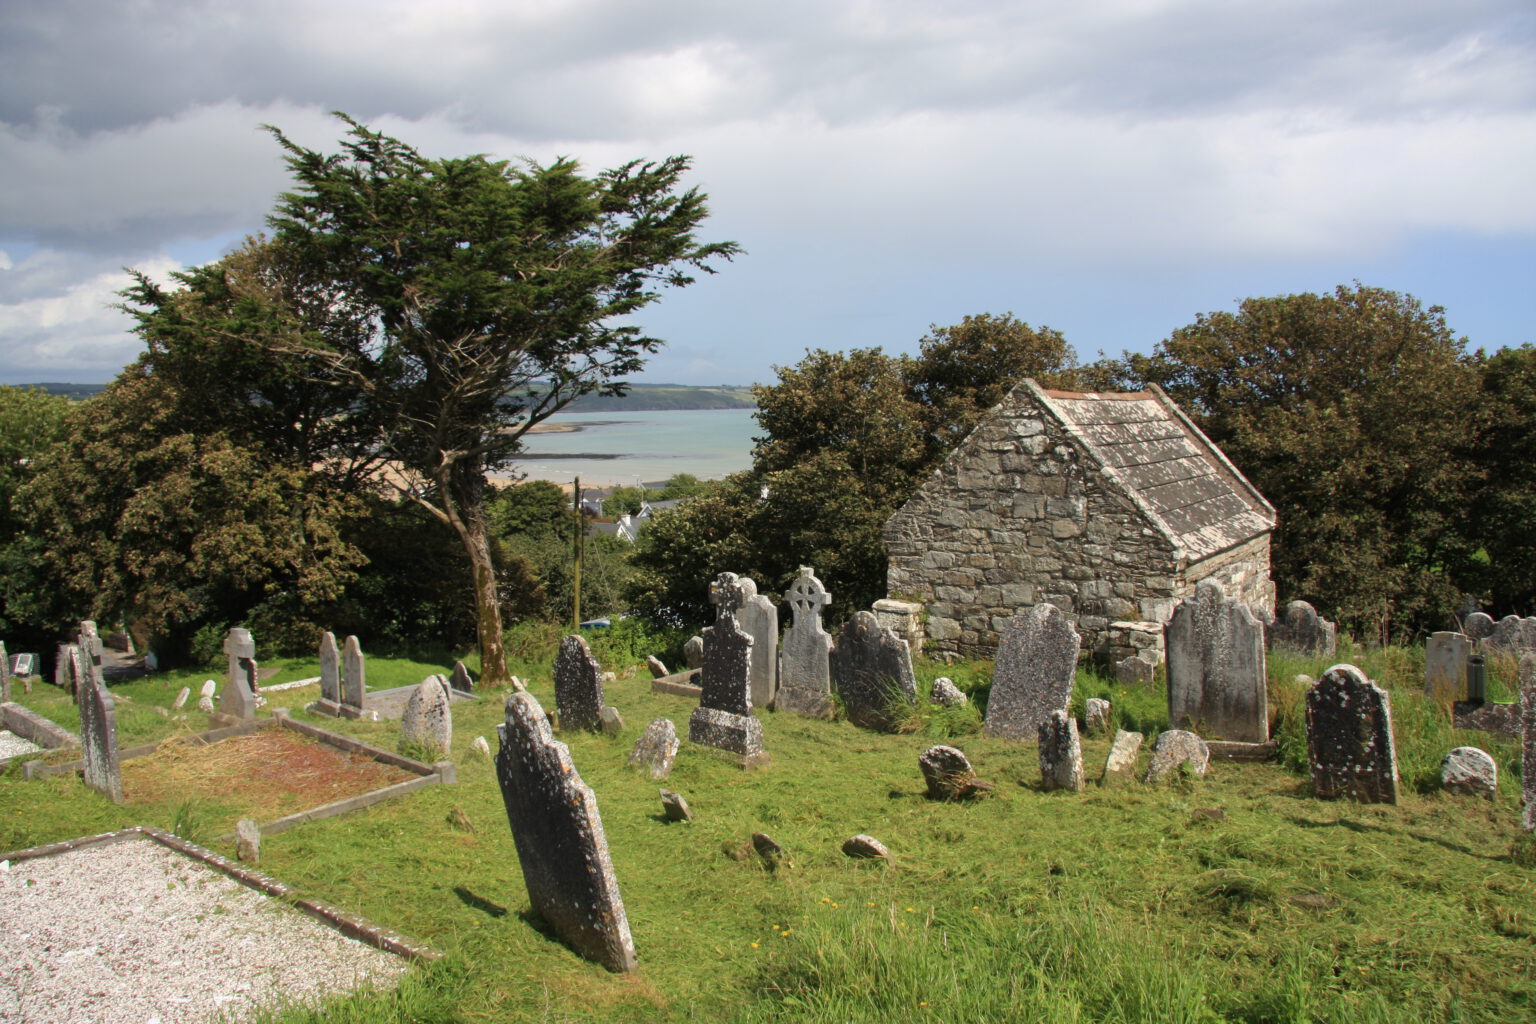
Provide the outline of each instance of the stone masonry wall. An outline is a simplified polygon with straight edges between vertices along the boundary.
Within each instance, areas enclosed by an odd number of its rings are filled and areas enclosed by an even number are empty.
[[[1244,602],[1257,612],[1262,609],[1272,617],[1275,613],[1276,589],[1270,575],[1270,536],[1265,534],[1227,551],[1215,554],[1201,562],[1193,563],[1186,569],[1187,584],[1181,597],[1193,595],[1196,584],[1207,578],[1213,578],[1222,584],[1227,596]]]

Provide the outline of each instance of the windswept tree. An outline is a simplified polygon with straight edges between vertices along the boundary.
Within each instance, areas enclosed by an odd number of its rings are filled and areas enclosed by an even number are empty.
[[[295,188],[281,197],[269,221],[277,240],[309,275],[344,295],[349,308],[364,311],[366,330],[305,335],[298,342],[304,356],[326,362],[329,376],[353,398],[353,413],[375,428],[372,445],[393,467],[388,479],[459,535],[472,569],[484,677],[491,686],[507,683],[501,616],[484,506],[488,474],[511,465],[528,430],[583,394],[623,394],[625,382],[662,343],[626,321],[659,297],[659,287],[691,284],[690,270],[711,272],[711,261],[737,255],[734,242],[701,243],[694,234],[708,213],[703,193],[681,185],[688,158],[628,163],[588,178],[567,158],[544,165],[493,160],[483,155],[437,160],[340,114],[348,126],[339,154],[321,154],[298,145],[276,128],[267,128],[287,151]]]

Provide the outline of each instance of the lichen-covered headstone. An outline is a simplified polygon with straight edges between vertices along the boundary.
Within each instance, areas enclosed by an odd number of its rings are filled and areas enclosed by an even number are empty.
[[[1511,614],[1498,621],[1484,644],[1485,650],[1508,655],[1518,659],[1526,654],[1536,653],[1536,616],[1522,617]]]
[[[1495,798],[1497,790],[1497,765],[1491,756],[1481,749],[1473,747],[1458,747],[1448,752],[1440,764],[1441,789],[1452,794],[1487,797],[1490,801]]]
[[[1446,702],[1464,699],[1467,689],[1467,667],[1472,648],[1471,640],[1463,634],[1449,631],[1434,632],[1426,641],[1424,691],[1426,696],[1439,701]]]
[[[54,685],[65,692],[73,694],[73,678],[70,672],[70,652],[74,645],[68,644],[59,644],[57,647],[54,671]]]
[[[1110,701],[1100,698],[1089,698],[1085,701],[1084,710],[1084,718],[1085,730],[1089,735],[1095,735],[1103,732],[1107,732],[1112,724],[1111,712],[1112,706]]]
[[[901,705],[916,705],[916,684],[908,645],[890,630],[881,627],[872,612],[860,611],[853,616],[840,632],[830,660],[832,686],[842,700],[849,720],[861,727],[882,730],[890,728]]]
[[[318,655],[322,709],[334,715],[341,702],[341,657],[334,634],[328,631],[323,633],[318,648]]]
[[[624,722],[621,714],[615,706],[606,705],[601,709],[599,717],[601,731],[604,735],[613,736],[621,735],[624,729]]]
[[[703,638],[696,634],[685,643],[683,651],[685,664],[689,670],[696,670],[702,668],[704,653]]]
[[[456,660],[448,678],[450,688],[455,691],[463,693],[473,693],[473,680],[467,668],[462,661]]]
[[[1218,582],[1209,579],[1199,582],[1194,596],[1179,603],[1165,627],[1169,712],[1170,723],[1179,728],[1198,727],[1202,735],[1237,742],[1262,743],[1268,740],[1266,669],[1263,626],[1247,605],[1227,598]]]
[[[1144,739],[1143,733],[1117,730],[1101,776],[1101,785],[1108,786],[1134,781],[1137,758]]]
[[[984,732],[990,737],[1026,742],[1037,740],[1041,726],[1055,711],[1067,709],[1071,699],[1080,645],[1076,630],[1059,609],[1047,602],[1011,617],[1001,630]]]
[[[750,660],[750,687],[752,707],[765,709],[774,705],[778,684],[779,632],[778,609],[771,599],[757,592],[755,581],[745,577],[738,579],[744,598],[735,613],[739,628],[753,638]]]
[[[955,685],[952,680],[947,677],[939,677],[934,680],[930,693],[930,703],[943,707],[961,707],[969,704],[969,697]]]
[[[8,654],[4,642],[0,640],[0,702],[9,702],[11,698],[11,677]]]
[[[1475,612],[1466,617],[1463,623],[1462,630],[1467,636],[1474,640],[1481,640],[1490,637],[1494,632],[1497,624],[1491,616],[1483,612]]]
[[[1154,742],[1145,779],[1149,783],[1156,783],[1186,765],[1195,776],[1205,776],[1209,765],[1209,747],[1199,736],[1187,730],[1167,730],[1160,734]]]
[[[1044,790],[1067,789],[1080,792],[1085,788],[1080,738],[1075,720],[1068,711],[1057,709],[1038,727],[1038,755]]]
[[[748,596],[735,573],[721,573],[711,586],[711,599],[720,608],[716,624],[703,632],[704,659],[701,671],[701,703],[690,716],[689,741],[720,751],[745,768],[766,765],[769,759],[763,748],[761,723],[752,713],[750,666],[753,638],[739,628],[734,615]]]
[[[471,743],[471,750],[476,754],[487,759],[492,757],[488,742],[484,736],[477,736]]]
[[[342,658],[341,705],[356,715],[363,711],[366,691],[366,679],[365,660],[358,638],[354,635],[349,635],[344,642]]]
[[[105,686],[102,665],[103,643],[97,631],[96,624],[93,620],[82,620],[79,625],[79,632],[77,646],[80,656],[77,662],[71,664],[79,666],[80,671],[74,673],[74,695],[78,702],[80,688],[87,678],[93,679],[98,685]]]
[[[659,780],[667,777],[671,772],[680,743],[674,724],[668,718],[658,718],[650,723],[635,744],[628,758],[628,765],[648,770],[651,778]]]
[[[224,650],[228,659],[226,683],[220,695],[219,708],[221,713],[243,720],[254,718],[256,707],[257,670],[254,641],[249,630],[237,627],[230,629],[224,644]]]
[[[1268,628],[1269,644],[1272,648],[1285,649],[1309,656],[1322,658],[1331,657],[1336,649],[1337,625],[1321,617],[1309,602],[1298,600],[1288,603],[1281,616]]]
[[[553,669],[556,705],[561,732],[580,730],[597,731],[601,725],[601,711],[604,705],[604,689],[600,665],[592,654],[584,637],[577,635],[567,635],[561,642]]]
[[[813,717],[825,717],[832,711],[830,658],[833,640],[821,621],[822,610],[832,597],[810,567],[800,567],[798,577],[784,596],[791,608],[793,619],[783,638],[778,692],[776,699],[776,709]]]
[[[516,691],[507,698],[504,724],[498,727],[501,746],[496,758],[497,775],[529,898],[535,912],[577,953],[614,971],[631,971],[636,965],[635,950],[593,791],[581,781],[566,745],[555,739],[544,711],[531,694]]]
[[[87,786],[103,794],[115,803],[121,803],[123,798],[119,764],[114,701],[104,684],[88,669],[83,669],[77,692],[79,709],[84,781]]]
[[[981,780],[976,776],[966,755],[957,748],[946,745],[936,745],[924,751],[919,757],[919,768],[925,781],[927,794],[931,799],[948,800],[964,799],[991,790],[991,784]]]
[[[451,750],[452,734],[452,718],[448,683],[443,675],[434,675],[427,678],[414,689],[407,701],[402,715],[401,736],[404,743],[416,746],[431,754],[433,760],[446,758]]]
[[[682,795],[666,789],[660,789],[659,792],[662,803],[664,819],[668,821],[692,821],[691,809],[686,800]]]
[[[653,679],[662,678],[670,674],[664,662],[654,655],[648,655],[646,659],[646,665],[651,674]]]
[[[1330,668],[1306,693],[1306,714],[1309,758],[1314,796],[1325,799],[1348,797],[1364,803],[1397,803],[1398,779],[1389,695],[1353,666],[1341,663]]]
[[[1521,659],[1519,666],[1522,741],[1523,745],[1522,776],[1522,792],[1523,800],[1522,823],[1523,829],[1528,832],[1536,831],[1536,655],[1528,655]]]

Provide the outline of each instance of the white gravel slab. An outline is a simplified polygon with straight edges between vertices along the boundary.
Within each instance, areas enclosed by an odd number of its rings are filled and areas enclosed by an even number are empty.
[[[42,747],[7,730],[0,730],[0,761],[4,761],[15,757],[33,754],[45,750]]]
[[[369,984],[391,988],[407,965],[402,958],[346,937],[286,905],[242,885],[205,864],[143,837],[23,860],[0,867],[0,1021],[30,1024],[177,1024],[207,1021],[222,1013],[235,1020],[278,997],[303,1001]]]

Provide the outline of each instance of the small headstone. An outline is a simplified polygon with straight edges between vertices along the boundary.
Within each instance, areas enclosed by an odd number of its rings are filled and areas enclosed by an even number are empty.
[[[926,784],[928,796],[933,799],[948,800],[964,799],[992,789],[991,784],[979,779],[975,774],[967,757],[959,749],[945,745],[936,745],[925,750],[919,757],[919,767]]]
[[[686,642],[683,651],[685,664],[689,670],[696,670],[702,668],[704,655],[703,638],[696,634]]]
[[[236,854],[239,861],[250,864],[257,864],[260,860],[261,834],[258,823],[252,818],[240,818],[236,824]]]
[[[750,660],[751,699],[753,707],[766,709],[774,706],[778,685],[779,639],[779,620],[777,607],[769,597],[758,593],[754,581],[743,577],[738,580],[746,595],[736,612],[736,619],[741,629],[753,638]]]
[[[961,707],[969,704],[969,697],[962,691],[947,677],[939,677],[934,680],[930,694],[930,702],[936,705],[944,707]]]
[[[623,732],[624,724],[621,714],[615,706],[605,705],[600,712],[600,729],[603,734],[611,736],[617,736]]]
[[[1389,695],[1353,666],[1341,663],[1330,668],[1306,694],[1306,714],[1309,758],[1314,795],[1323,799],[1348,797],[1364,803],[1397,803],[1398,780]]]
[[[1288,603],[1280,617],[1268,629],[1268,639],[1270,647],[1287,649],[1307,656],[1324,658],[1333,656],[1336,648],[1337,625],[1321,617],[1309,602],[1298,600]]]
[[[1056,606],[1044,602],[1009,619],[1001,631],[985,726],[986,736],[1025,742],[1037,740],[1041,726],[1056,711],[1066,709],[1071,701],[1080,644],[1076,630]]]
[[[322,634],[318,649],[321,701],[338,707],[341,700],[341,689],[340,654],[334,634],[327,631]]]
[[[1481,749],[1473,747],[1459,747],[1450,751],[1442,760],[1440,771],[1442,790],[1453,794],[1485,797],[1491,801],[1495,798],[1497,790],[1497,765],[1491,756]]]
[[[686,800],[679,794],[666,789],[659,789],[662,805],[663,815],[666,821],[692,821],[691,810]]]
[[[207,679],[200,689],[200,696],[212,699],[216,695],[217,691],[217,685],[216,681],[212,679]]]
[[[651,779],[662,779],[667,777],[672,769],[680,744],[674,724],[668,718],[658,718],[648,725],[632,749],[628,759],[628,766],[648,769]]]
[[[556,706],[562,732],[581,730],[595,731],[601,727],[601,711],[604,705],[604,690],[599,664],[592,654],[584,637],[572,634],[565,637],[561,642],[553,669]]]
[[[190,688],[184,686],[179,692],[172,705],[173,710],[179,710],[185,706],[190,697]]]
[[[11,698],[11,683],[10,660],[4,642],[0,640],[0,702],[9,702]]]
[[[1523,749],[1522,770],[1522,796],[1523,800],[1522,825],[1525,832],[1536,832],[1536,655],[1527,655],[1519,662],[1520,698],[1521,711],[1520,716]]]
[[[784,636],[781,650],[779,688],[775,705],[778,710],[814,717],[826,717],[832,711],[830,658],[833,642],[821,621],[822,610],[832,597],[810,567],[800,567],[798,576],[784,596],[794,618]]]
[[[501,745],[496,760],[498,778],[532,909],[577,953],[615,971],[630,971],[636,966],[635,950],[593,791],[583,783],[571,760],[567,746],[555,739],[544,711],[531,694],[516,691],[507,698],[505,723],[499,727]]]
[[[449,679],[449,685],[452,690],[464,693],[473,693],[473,680],[467,668],[462,661],[455,660]]]
[[[889,729],[895,720],[895,713],[900,705],[915,705],[917,692],[908,645],[891,631],[880,626],[872,612],[860,611],[853,616],[840,632],[830,660],[832,686],[842,700],[849,720],[858,726],[880,730]]]
[[[211,714],[215,711],[213,700],[210,696],[203,695],[199,697],[197,706],[199,711],[204,713]]]
[[[365,659],[358,638],[354,635],[349,635],[344,642],[342,656],[341,705],[357,713],[363,710],[366,691],[366,680]]]
[[[1110,701],[1100,698],[1089,698],[1085,701],[1084,712],[1085,731],[1090,735],[1095,735],[1107,732],[1113,723],[1111,715],[1112,711],[1112,706]]]
[[[605,671],[600,673],[600,681],[604,683],[611,683],[616,681],[617,677],[615,673],[611,671]]]
[[[1117,730],[1101,776],[1101,785],[1108,786],[1134,781],[1137,758],[1144,739],[1143,733]]]
[[[764,832],[752,833],[751,840],[753,848],[762,859],[770,870],[776,869],[779,865],[784,853],[783,847],[775,840]]]
[[[1464,699],[1467,691],[1467,669],[1469,656],[1472,652],[1472,641],[1464,634],[1446,631],[1432,633],[1426,641],[1424,691],[1426,696],[1441,702],[1451,702]]]
[[[255,660],[255,643],[249,630],[237,627],[230,629],[224,644],[224,650],[228,658],[226,683],[220,696],[219,707],[220,712],[241,720],[248,720],[254,717],[256,708],[258,666]]]
[[[487,759],[491,759],[491,753],[487,739],[483,736],[477,736],[471,743],[471,749],[474,753]]]
[[[1168,730],[1159,735],[1152,748],[1149,765],[1144,782],[1155,783],[1175,772],[1186,764],[1195,776],[1204,776],[1208,770],[1209,760],[1209,749],[1205,742],[1197,735],[1186,730]]]
[[[451,750],[452,734],[452,719],[448,685],[445,676],[433,674],[418,685],[407,700],[402,717],[401,736],[404,743],[414,745],[432,754],[431,761],[446,758]]]
[[[647,667],[653,678],[661,678],[670,674],[665,664],[658,658],[654,655],[648,655],[646,661]]]
[[[119,764],[114,701],[104,684],[88,670],[84,670],[77,694],[78,698],[83,762],[83,776],[86,785],[106,796],[115,803],[122,803],[123,797]]]
[[[1463,625],[1463,632],[1473,640],[1485,639],[1493,635],[1497,624],[1491,616],[1482,612],[1475,612],[1465,618]]]
[[[1085,787],[1080,740],[1076,721],[1068,711],[1057,709],[1038,727],[1038,754],[1044,790],[1065,789],[1081,792]]]
[[[881,859],[888,862],[892,860],[889,850],[878,840],[866,834],[859,834],[848,839],[842,844],[841,849],[846,856],[859,859]]]
[[[1155,681],[1156,664],[1144,656],[1147,652],[1139,652],[1138,654],[1127,657],[1115,663],[1116,680],[1123,686],[1140,686],[1149,685]]]
[[[1263,626],[1248,606],[1240,601],[1228,599],[1219,583],[1209,578],[1198,583],[1195,595],[1179,603],[1165,627],[1169,710],[1169,721],[1178,729],[1196,726],[1207,736],[1235,742],[1262,743],[1268,740],[1266,669]]]

